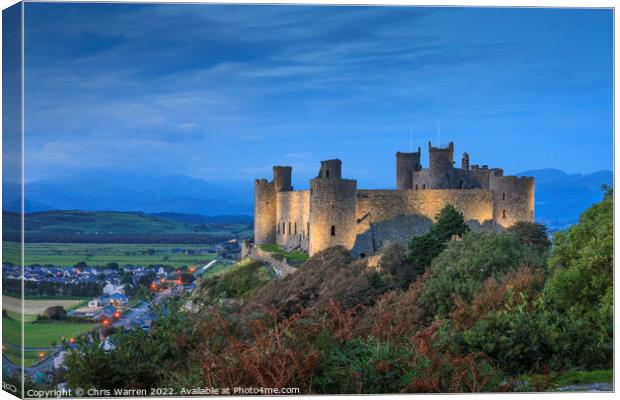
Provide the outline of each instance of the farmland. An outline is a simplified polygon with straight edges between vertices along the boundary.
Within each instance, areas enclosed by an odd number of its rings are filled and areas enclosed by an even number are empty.
[[[39,264],[43,265],[48,264],[67,267],[72,266],[83,260],[90,266],[104,266],[108,263],[115,262],[121,265],[139,265],[162,264],[176,267],[194,265],[205,264],[215,258],[215,253],[206,252],[210,245],[190,244],[170,244],[90,243],[27,243],[25,249],[25,265]],[[19,244],[12,242],[3,242],[3,248],[4,254],[3,261],[19,264]]]
[[[61,300],[57,299],[43,300],[34,300],[26,299],[24,305],[24,311],[26,315],[36,315],[41,313],[49,307],[57,305],[63,306],[65,309],[69,310],[81,304],[88,299],[80,300]],[[2,308],[18,315],[21,313],[21,300],[14,297],[3,295],[2,300]]]
[[[47,211],[26,214],[24,218],[26,242],[37,243],[193,243],[217,243],[232,239],[241,239],[250,237],[252,233],[252,219],[247,216],[233,216],[209,217],[186,214],[148,214],[136,212],[88,211]],[[4,240],[19,242],[21,237],[21,219],[19,213],[3,212],[3,232]]]
[[[45,353],[47,349],[54,345],[59,343],[63,337],[66,339],[77,336],[90,330],[96,325],[92,324],[52,323],[35,323],[30,316],[26,316],[26,321],[24,325],[24,332],[25,362],[26,366],[30,366],[38,359],[38,355],[40,351]],[[3,342],[7,356],[15,363],[19,363],[19,347],[21,343],[20,335],[21,329],[19,320],[3,317],[2,322],[2,330]]]

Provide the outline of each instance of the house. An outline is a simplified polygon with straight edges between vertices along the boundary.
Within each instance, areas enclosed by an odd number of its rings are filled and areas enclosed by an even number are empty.
[[[129,302],[127,296],[121,293],[116,292],[108,296],[109,300],[109,303],[115,305],[113,306],[120,307],[125,305]]]
[[[88,307],[90,308],[101,307],[102,305],[101,301],[99,297],[93,299],[88,302]]]

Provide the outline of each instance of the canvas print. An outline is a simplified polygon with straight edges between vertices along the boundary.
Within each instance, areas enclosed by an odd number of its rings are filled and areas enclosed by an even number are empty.
[[[3,10],[2,390],[22,398],[142,397],[517,392],[613,392],[613,111],[613,9],[310,5],[306,4],[168,4],[24,2]]]

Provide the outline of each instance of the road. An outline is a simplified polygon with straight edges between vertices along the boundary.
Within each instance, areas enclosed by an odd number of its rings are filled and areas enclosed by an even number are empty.
[[[218,257],[202,267],[197,269],[194,273],[194,278],[199,278],[204,272],[218,261]]]

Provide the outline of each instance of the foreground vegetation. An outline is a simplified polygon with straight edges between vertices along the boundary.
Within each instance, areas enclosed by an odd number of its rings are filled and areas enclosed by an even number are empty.
[[[394,244],[383,250],[377,266],[369,267],[367,259],[353,259],[345,248],[333,247],[314,255],[294,273],[280,280],[247,279],[248,274],[229,275],[225,280],[206,281],[200,292],[208,306],[195,313],[183,312],[183,299],[164,304],[150,332],[137,331],[113,336],[117,349],[104,353],[95,337],[94,343],[83,342],[67,359],[69,386],[106,388],[197,387],[298,387],[305,393],[372,393],[552,390],[560,384],[609,380],[613,359],[613,194],[608,189],[602,201],[583,213],[578,224],[556,235],[550,243],[544,226],[523,222],[502,233],[469,232],[461,216],[452,206],[443,209],[429,234],[412,240],[408,249]],[[208,300],[223,294],[238,301],[224,304]],[[255,275],[259,265],[246,260],[246,266]]]

